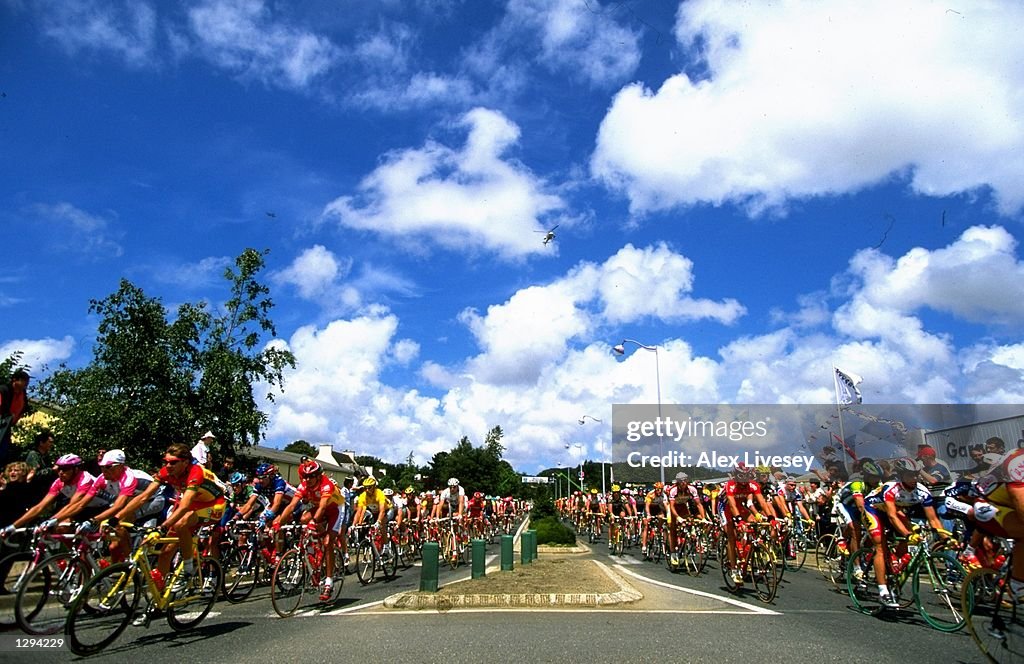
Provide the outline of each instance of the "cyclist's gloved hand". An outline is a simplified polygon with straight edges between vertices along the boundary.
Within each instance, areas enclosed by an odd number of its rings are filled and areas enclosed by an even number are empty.
[[[316,523],[317,522],[311,521],[306,524],[306,529],[312,532],[316,532],[318,531],[318,527]]]
[[[87,520],[80,523],[76,530],[76,534],[83,535],[90,534],[96,531],[98,527],[98,524],[91,520]]]
[[[51,529],[57,525],[57,519],[50,518],[42,522],[39,526],[39,530],[47,531]]]
[[[260,520],[265,521],[269,521],[275,518],[275,511],[267,509],[260,515]]]
[[[944,541],[953,537],[952,533],[947,530],[943,528],[939,528],[936,532],[940,538]]]
[[[922,539],[921,535],[917,532],[911,532],[908,537],[908,543],[912,545],[916,545],[921,543]]]
[[[7,538],[14,534],[16,530],[15,525],[6,525],[0,532],[0,537]]]

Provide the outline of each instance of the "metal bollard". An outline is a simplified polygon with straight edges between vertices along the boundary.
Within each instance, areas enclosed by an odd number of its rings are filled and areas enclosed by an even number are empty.
[[[486,571],[486,541],[482,539],[474,539],[472,542],[472,579],[484,578]]]
[[[438,588],[439,548],[439,544],[435,542],[425,542],[422,547],[422,561],[420,585],[419,590],[425,592],[437,592]]]
[[[500,567],[501,571],[512,571],[514,567],[514,536],[510,535],[503,535],[501,538],[501,558]]]

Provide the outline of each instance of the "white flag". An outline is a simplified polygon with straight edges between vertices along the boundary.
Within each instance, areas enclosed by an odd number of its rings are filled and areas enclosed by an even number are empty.
[[[862,382],[862,378],[856,374],[844,372],[837,368],[835,369],[838,399],[840,404],[845,405],[856,403],[857,404],[862,404],[862,394],[856,386]]]

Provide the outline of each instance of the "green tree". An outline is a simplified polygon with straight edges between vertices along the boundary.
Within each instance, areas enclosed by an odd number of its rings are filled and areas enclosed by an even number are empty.
[[[305,440],[296,440],[289,444],[284,449],[284,451],[296,454],[314,457],[317,455],[317,450]]]
[[[272,305],[267,288],[255,279],[262,266],[264,254],[247,248],[235,261],[237,272],[229,268],[224,275],[231,283],[231,295],[221,316],[210,315],[205,304],[182,304],[171,323],[160,300],[146,296],[140,288],[123,279],[117,292],[103,299],[91,301],[89,311],[100,319],[92,361],[82,369],[71,369],[63,365],[39,385],[43,400],[61,409],[60,421],[53,426],[58,437],[74,443],[81,452],[94,452],[99,448],[123,448],[133,463],[156,462],[168,443],[195,441],[204,430],[212,428],[224,452],[257,443],[269,418],[257,406],[252,387],[260,381],[277,388],[283,385],[283,369],[294,364],[292,353],[271,346],[258,349],[262,339],[275,333],[269,314]]]

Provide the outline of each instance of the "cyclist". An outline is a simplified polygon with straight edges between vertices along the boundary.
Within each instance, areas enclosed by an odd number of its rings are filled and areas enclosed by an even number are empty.
[[[108,508],[86,520],[79,526],[79,532],[94,532],[100,524],[119,513],[130,500],[144,491],[154,482],[154,478],[146,472],[127,467],[125,453],[117,448],[106,452],[99,462],[102,474],[93,483],[89,491],[90,496],[102,495],[112,500]],[[155,525],[165,506],[165,497],[158,492],[129,518],[135,525]],[[126,559],[130,552],[130,543],[126,530],[119,530],[118,543],[111,551],[112,557],[116,561]]]
[[[596,540],[601,536],[603,529],[602,521],[600,517],[604,514],[605,496],[601,494],[598,489],[595,487],[590,489],[589,495],[585,496],[585,507],[587,514],[587,518],[593,522],[595,531],[594,536]]]
[[[324,474],[321,465],[312,459],[301,464],[299,468],[300,484],[290,502],[273,522],[275,528],[288,521],[293,511],[303,502],[311,502],[314,506],[307,526],[313,533],[321,533],[320,529],[324,528],[323,545],[326,552],[326,572],[320,600],[325,602],[330,599],[333,589],[333,578],[335,566],[334,539],[339,537],[339,544],[345,540],[345,533],[342,529],[343,516],[342,512],[345,502],[341,489],[334,480]]]
[[[864,519],[865,494],[869,493],[875,489],[880,483],[884,473],[880,466],[871,459],[863,459],[860,464],[861,479],[854,479],[844,484],[836,493],[833,512],[842,526],[845,537],[836,544],[840,553],[845,554],[849,551],[848,542],[852,542],[854,547],[858,547],[861,541],[861,523]]]
[[[441,492],[439,499],[435,502],[434,511],[431,518],[442,518],[446,516],[456,517],[461,519],[465,511],[466,503],[466,497],[464,489],[460,486],[457,478],[452,477],[448,481],[448,488]]]
[[[875,577],[878,582],[879,601],[883,606],[894,608],[899,606],[898,600],[889,592],[886,581],[885,539],[887,532],[891,530],[908,539],[910,544],[920,543],[920,538],[910,521],[909,513],[922,514],[942,538],[950,537],[950,533],[942,528],[935,511],[931,493],[917,482],[921,468],[917,461],[907,458],[896,459],[893,464],[898,480],[882,483],[865,497],[865,512],[867,523],[875,548],[873,560]],[[897,556],[905,552],[905,547],[901,546]]]
[[[679,566],[679,561],[676,543],[676,534],[681,520],[699,515],[700,519],[704,520],[706,515],[698,493],[696,487],[690,484],[688,473],[680,472],[675,475],[673,484],[669,487],[668,494],[669,541],[671,565]]]
[[[368,517],[378,523],[382,537],[386,537],[387,516],[388,510],[392,508],[392,503],[378,485],[375,477],[367,477],[362,481],[363,492],[357,497],[353,525],[362,526]]]
[[[80,514],[85,518],[90,518],[106,509],[110,504],[111,500],[106,494],[89,496],[89,492],[96,478],[85,470],[83,459],[75,454],[65,454],[56,461],[55,466],[57,477],[51,485],[46,495],[37,503],[7,527],[6,532],[10,533],[16,528],[32,523],[35,519],[52,505],[60,507],[55,515],[39,524],[41,529],[49,529],[56,525],[65,515]]]
[[[383,490],[384,495],[391,504],[391,506],[387,511],[387,519],[388,523],[394,523],[396,528],[400,526],[403,521],[406,510],[405,501],[401,494],[396,494],[393,489],[389,488]]]
[[[166,449],[163,466],[152,483],[128,502],[117,514],[118,520],[126,520],[151,500],[164,485],[172,487],[176,493],[177,503],[160,527],[179,539],[179,547],[167,546],[162,549],[158,558],[157,570],[166,578],[175,549],[180,549],[184,568],[184,572],[171,588],[171,592],[180,592],[186,589],[194,576],[194,535],[203,524],[219,522],[226,505],[226,488],[217,478],[214,472],[193,461],[190,447],[183,443],[173,443]],[[212,587],[204,588],[204,592],[212,592]]]
[[[724,488],[726,517],[725,524],[728,546],[728,558],[733,571],[733,582],[738,587],[743,585],[743,577],[737,565],[736,522],[755,522],[764,517],[774,516],[774,510],[765,499],[760,486],[754,479],[754,470],[741,462],[734,469],[732,478],[727,481]]]
[[[1018,601],[1024,600],[1024,526],[1024,449],[1018,448],[1000,458],[989,472],[975,482],[975,490],[982,497],[975,501],[968,514],[979,528],[971,540],[980,556],[984,555],[985,548],[981,542],[985,534],[1012,539],[1014,543],[1013,547],[1010,590]],[[957,509],[948,498],[945,505],[953,509]]]
[[[645,514],[642,525],[641,542],[641,554],[646,557],[648,552],[647,548],[649,524],[652,518],[664,517],[667,512],[667,499],[664,492],[664,485],[660,482],[656,482],[652,491],[646,494],[644,501],[645,503]]]

